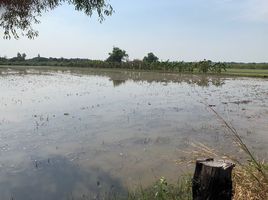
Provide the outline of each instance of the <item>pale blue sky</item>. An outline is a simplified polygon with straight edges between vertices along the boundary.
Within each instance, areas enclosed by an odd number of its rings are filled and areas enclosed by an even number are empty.
[[[96,17],[90,18],[74,10],[72,6],[65,5],[45,14],[41,18],[41,24],[35,26],[39,31],[39,37],[34,40],[23,38],[16,40],[6,40],[0,39],[0,56],[5,56],[10,57],[15,56],[17,52],[25,52],[28,57],[35,57],[39,52],[41,56],[52,57],[75,57],[95,59],[105,59],[114,45],[126,50],[131,59],[136,58],[142,58],[147,52],[154,52],[161,60],[178,60],[193,61],[205,59],[209,59],[218,61],[268,62],[268,0],[134,0],[110,0],[116,12],[101,24],[97,22]]]

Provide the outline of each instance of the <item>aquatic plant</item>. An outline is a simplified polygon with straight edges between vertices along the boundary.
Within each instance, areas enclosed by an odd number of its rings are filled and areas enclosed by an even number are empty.
[[[141,187],[136,190],[137,191],[131,192],[129,194],[128,200],[132,200],[153,200],[151,199],[160,200],[171,200],[169,199],[176,200],[190,200],[192,199],[191,186],[191,175],[186,175],[182,177],[181,177],[179,181],[175,184],[169,184],[166,179],[163,176],[150,187],[146,188],[145,189]]]

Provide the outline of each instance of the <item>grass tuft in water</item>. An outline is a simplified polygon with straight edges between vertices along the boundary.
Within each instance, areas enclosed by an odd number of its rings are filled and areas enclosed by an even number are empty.
[[[162,177],[154,184],[152,186],[145,189],[141,187],[136,190],[137,191],[131,192],[130,191],[129,195],[128,199],[131,200],[153,200],[151,199],[160,200],[191,200],[192,198],[192,189],[191,191],[192,186],[191,175],[185,175],[176,183],[178,184],[169,184],[166,179]]]

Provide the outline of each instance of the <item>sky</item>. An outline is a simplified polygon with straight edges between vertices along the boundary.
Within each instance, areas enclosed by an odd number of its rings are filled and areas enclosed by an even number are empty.
[[[111,16],[106,18],[103,23],[99,23],[96,16],[89,17],[82,13],[74,10],[74,7],[69,5],[63,5],[52,11],[44,14],[40,19],[41,23],[33,27],[39,31],[39,35],[36,39],[32,40],[22,37],[18,40],[13,39],[7,40],[2,39],[3,32],[0,28],[0,56],[4,56],[11,57],[16,56],[17,52],[25,52],[28,58],[34,57],[39,54],[45,57],[56,57],[102,59],[106,59],[114,46],[126,50],[130,59],[142,59],[147,53],[152,52],[162,60],[198,61],[205,59],[216,61],[253,62],[268,62],[268,0],[134,0],[111,0],[110,3],[116,12]]]

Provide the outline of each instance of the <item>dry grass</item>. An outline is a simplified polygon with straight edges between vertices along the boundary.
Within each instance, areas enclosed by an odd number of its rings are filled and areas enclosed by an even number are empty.
[[[233,200],[268,200],[268,162],[258,160],[255,156],[250,150],[241,138],[237,131],[232,125],[224,119],[212,108],[208,106],[208,107],[226,127],[236,145],[240,149],[244,152],[246,158],[244,162],[240,160],[233,156],[223,155],[215,150],[205,145],[200,143],[192,144],[194,150],[185,153],[190,153],[192,158],[196,159],[202,157],[220,158],[224,160],[229,160],[235,164],[236,166],[233,171],[234,195]]]
[[[233,173],[234,189],[234,200],[267,200],[268,198],[268,182],[264,175],[250,162],[248,163],[243,165],[239,165],[235,168]],[[263,171],[267,173],[267,167],[265,170],[265,165],[264,163],[260,164],[263,166]]]
[[[234,141],[240,149],[242,149],[247,157],[247,162],[241,163],[236,159],[231,159],[238,165],[234,170],[233,174],[234,188],[234,200],[268,200],[268,164],[263,161],[259,161],[243,141],[234,127],[220,116],[213,108],[209,108],[214,112],[218,118],[226,127],[233,138]]]
[[[225,160],[228,160],[232,162],[236,165],[233,171],[233,183],[234,193],[233,200],[268,200],[268,182],[267,178],[268,172],[268,164],[264,162],[260,162],[256,159],[253,161],[249,159],[244,162],[238,161],[235,157],[224,155],[217,151],[203,144],[199,143],[195,143],[190,146],[195,149],[184,153],[191,154],[192,160],[188,161],[188,163],[193,163],[198,158],[208,158],[208,157]],[[253,162],[258,162],[258,166]],[[179,161],[179,163],[184,162],[185,164],[185,161]]]

